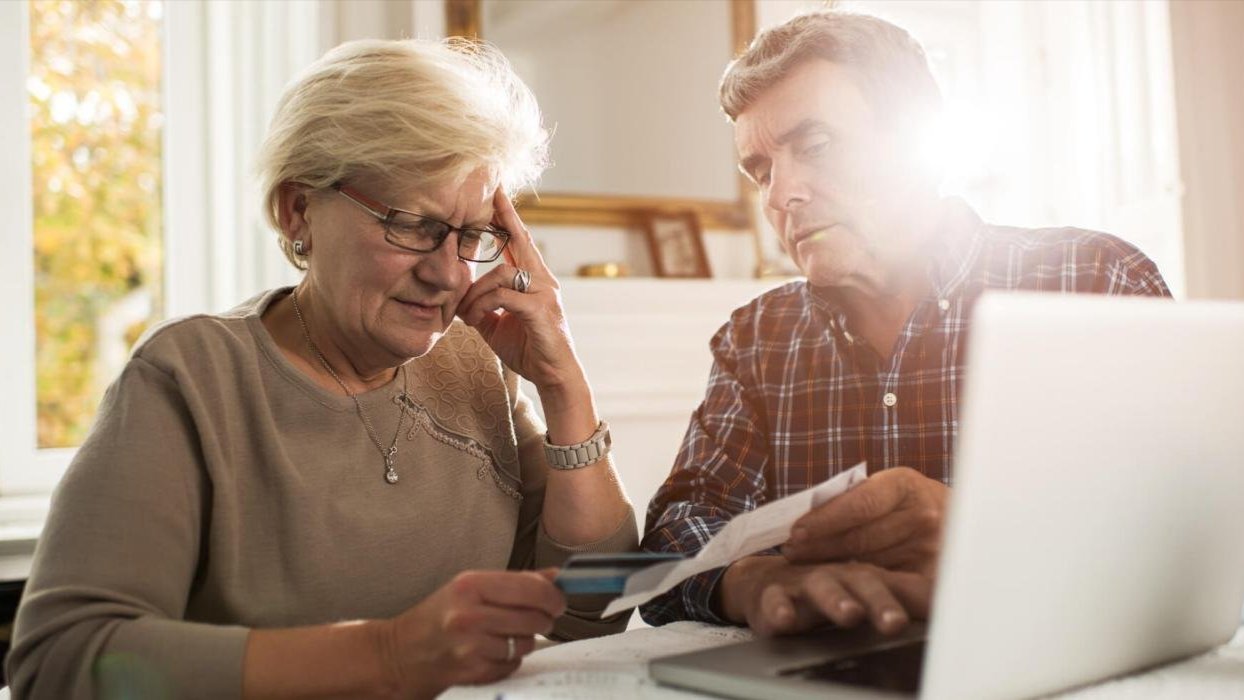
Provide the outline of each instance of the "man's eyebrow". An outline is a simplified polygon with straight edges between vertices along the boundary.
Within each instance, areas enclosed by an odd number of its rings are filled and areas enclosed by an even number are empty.
[[[812,131],[830,128],[825,122],[812,118],[805,118],[779,136],[775,141],[776,145],[783,146],[802,137]],[[769,160],[765,156],[758,154],[753,154],[742,159],[739,164],[740,170],[749,177],[755,179],[753,174],[756,168]]]
[[[819,129],[825,129],[828,125],[824,122],[820,120],[812,118],[805,118],[793,127],[782,134],[776,140],[777,145],[784,145],[807,134],[809,132]]]

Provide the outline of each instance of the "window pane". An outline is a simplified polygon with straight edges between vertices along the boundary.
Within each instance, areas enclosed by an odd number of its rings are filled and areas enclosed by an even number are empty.
[[[31,67],[27,85],[32,134],[38,426],[39,447],[75,446],[85,437],[104,388],[121,368],[134,341],[161,313],[161,134],[163,117],[160,104],[161,2],[104,0],[85,2],[34,0],[30,1]]]

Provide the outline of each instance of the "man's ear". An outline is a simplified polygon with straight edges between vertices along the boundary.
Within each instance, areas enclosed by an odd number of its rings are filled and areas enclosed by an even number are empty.
[[[308,198],[312,188],[305,184],[293,182],[281,183],[278,189],[278,204],[277,213],[282,235],[291,241],[303,240],[305,245],[310,245],[310,229],[309,222],[306,216],[308,205]]]

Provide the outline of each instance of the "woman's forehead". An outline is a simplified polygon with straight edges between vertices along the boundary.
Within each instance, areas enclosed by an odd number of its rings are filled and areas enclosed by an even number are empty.
[[[487,220],[491,218],[493,207],[492,200],[497,186],[495,177],[485,169],[476,170],[441,182],[429,182],[415,183],[397,178],[376,176],[359,178],[359,186],[369,188],[368,192],[390,206],[448,220],[460,217],[473,222],[477,219]]]

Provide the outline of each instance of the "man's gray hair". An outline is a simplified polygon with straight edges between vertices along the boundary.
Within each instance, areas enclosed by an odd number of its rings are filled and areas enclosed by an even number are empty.
[[[918,124],[936,115],[941,106],[941,93],[930,71],[925,53],[919,43],[900,27],[874,16],[831,10],[823,10],[800,15],[760,33],[743,54],[729,64],[720,84],[719,97],[722,108],[732,122],[763,93],[808,59],[818,58],[851,68],[860,88],[880,120],[894,124]]]

